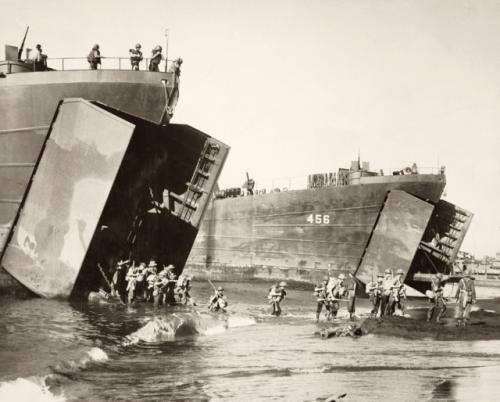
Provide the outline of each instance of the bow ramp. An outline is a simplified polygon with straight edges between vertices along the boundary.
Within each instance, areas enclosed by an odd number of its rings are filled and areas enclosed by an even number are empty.
[[[182,269],[190,251],[208,202],[229,150],[226,145],[187,125],[157,125],[99,103],[78,99],[66,99],[59,104],[35,168],[1,255],[1,263],[5,270],[33,292],[44,297],[68,297],[95,289],[102,278],[96,266],[101,265],[104,275],[110,276],[112,267],[117,259],[131,257],[143,260],[151,256],[164,263],[174,263],[179,274]]]
[[[454,261],[469,227],[473,214],[444,200],[440,200],[435,204],[423,200],[400,190],[391,190],[387,195],[356,272],[356,277],[365,283],[372,281],[377,278],[378,273],[383,275],[386,269],[390,269],[394,274],[399,268],[404,271],[403,279],[405,283],[422,293],[429,289],[432,274],[439,272],[446,274],[452,274]]]

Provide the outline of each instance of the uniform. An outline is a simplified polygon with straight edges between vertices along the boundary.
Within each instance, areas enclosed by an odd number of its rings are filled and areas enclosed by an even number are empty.
[[[372,309],[370,313],[371,317],[377,317],[380,307],[383,290],[383,277],[378,277],[377,281],[369,283],[366,290],[369,295],[369,298],[372,304]]]
[[[401,301],[401,300],[406,298],[406,293],[405,286],[402,281],[402,277],[403,273],[402,271],[398,270],[398,274],[392,283],[390,296],[388,306],[387,304],[385,315],[393,315],[397,307],[404,312],[404,306]]]
[[[140,63],[143,59],[143,55],[141,51],[140,52],[141,45],[137,44],[135,48],[136,49],[131,49],[129,50],[132,69],[132,70],[137,71],[139,71],[139,65]]]
[[[286,294],[286,292],[284,288],[286,286],[285,282],[282,282],[278,285],[276,285],[271,288],[267,298],[269,299],[272,306],[272,310],[271,314],[273,315],[280,316],[282,311],[280,305],[281,301],[285,298]]]
[[[158,72],[159,70],[159,65],[162,59],[163,59],[163,55],[161,54],[161,50],[162,50],[160,46],[156,46],[152,51],[152,55],[149,66],[149,71]]]
[[[219,312],[217,311],[226,312],[226,310],[225,309],[228,305],[226,297],[223,294],[223,288],[219,287],[216,292],[212,297],[209,302],[209,309],[214,312]]]
[[[392,287],[394,279],[392,275],[389,270],[386,270],[382,286],[381,305],[380,303],[381,312],[381,316],[385,315],[388,309],[389,301],[392,291]]]
[[[87,61],[89,62],[89,66],[91,70],[96,70],[101,63],[101,57],[99,47],[99,45],[95,44],[97,45],[94,45],[91,51],[87,57]]]
[[[348,278],[346,279],[345,284],[345,293],[347,294],[348,302],[347,306],[347,310],[349,314],[349,318],[352,319],[355,312],[356,289],[357,285],[355,279],[350,273]]]
[[[443,288],[444,284],[439,276],[437,276],[432,279],[431,285],[431,289],[434,295],[434,296],[430,301],[432,304],[428,311],[427,318],[427,322],[431,322],[435,311],[437,310],[436,322],[439,323],[441,319],[444,315],[446,311],[446,306],[445,301],[443,295]]]
[[[470,276],[465,276],[459,281],[458,288],[456,294],[456,298],[458,303],[457,314],[457,326],[465,326],[470,317],[471,309],[476,300],[476,295],[475,290],[474,281]]]
[[[329,318],[329,313],[330,307],[329,305],[330,301],[328,297],[327,288],[328,279],[327,281],[326,279],[322,284],[315,288],[314,293],[314,294],[317,298],[317,302],[316,319],[317,323],[319,321],[319,317],[323,307],[324,306],[327,311],[327,318]]]

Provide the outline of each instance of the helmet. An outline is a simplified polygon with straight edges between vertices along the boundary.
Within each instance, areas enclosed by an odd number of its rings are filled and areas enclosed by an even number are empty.
[[[329,281],[329,277],[325,276],[323,279],[324,282],[328,282]]]
[[[183,59],[182,58],[178,58],[177,61],[178,64],[182,64],[183,63]]]
[[[437,273],[436,277],[440,279],[444,278],[443,277],[443,274],[441,273]]]
[[[95,44],[92,48],[92,50],[95,50],[99,49],[99,45],[97,44]]]
[[[383,272],[385,272],[385,274],[391,274],[391,270],[389,269],[387,269]]]
[[[160,51],[162,50],[162,47],[159,45],[158,45],[152,50],[157,51],[157,50]]]
[[[279,286],[282,287],[286,287],[287,285],[287,283],[283,281],[279,283]]]
[[[340,275],[339,273],[338,279],[342,279],[340,280],[345,279],[345,276],[342,272]]]
[[[135,46],[136,50],[138,47],[140,49],[141,48],[141,44],[139,43],[138,42]]]
[[[157,266],[157,262],[156,264],[155,260],[150,260],[149,265],[148,263],[148,267],[155,267]]]
[[[217,291],[223,291],[224,290],[223,287],[219,286],[217,289]]]
[[[402,269],[398,269],[396,273],[399,274],[400,274],[404,275],[404,271]]]

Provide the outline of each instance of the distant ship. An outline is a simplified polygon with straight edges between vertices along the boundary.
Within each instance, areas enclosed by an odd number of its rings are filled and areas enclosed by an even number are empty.
[[[446,182],[444,167],[438,173],[422,174],[415,165],[389,175],[371,171],[367,163],[361,163],[358,158],[349,169],[341,169],[336,173],[310,175],[307,189],[238,196],[239,189],[229,189],[213,200],[200,229],[186,266],[189,272],[198,276],[237,281],[248,280],[286,280],[295,282],[318,283],[325,276],[352,273],[362,283],[370,282],[386,270],[404,269],[405,283],[422,292],[429,288],[430,274],[438,272],[451,274],[454,260],[470,224],[472,213],[441,199]]]
[[[170,123],[179,95],[179,76],[171,72],[132,71],[128,69],[37,71],[35,64],[20,60],[22,51],[7,45],[5,60],[0,62],[0,219],[0,293],[11,293],[20,289],[20,284],[40,296],[65,298],[94,290],[104,278],[110,279],[116,262],[121,259],[146,260],[153,257],[161,264],[174,264],[178,275],[182,270],[229,150],[225,144],[190,126]]]

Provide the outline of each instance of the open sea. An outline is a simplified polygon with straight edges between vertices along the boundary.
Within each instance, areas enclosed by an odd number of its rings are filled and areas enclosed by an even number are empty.
[[[314,323],[316,302],[311,290],[289,289],[287,298],[282,304],[284,315],[278,318],[270,315],[266,297],[270,284],[231,283],[223,284],[229,303],[227,316],[207,312],[206,302],[212,292],[210,284],[194,281],[192,293],[198,307],[158,307],[142,304],[126,306],[103,302],[74,303],[40,299],[19,300],[8,298],[0,298],[0,401],[323,401],[329,398],[347,401],[500,401],[500,332],[484,323],[461,330],[447,326],[426,326],[418,321],[404,332],[399,328],[392,334],[388,323],[384,333],[369,333],[359,338],[333,338],[322,340],[316,333],[326,325]],[[489,322],[500,322],[500,298],[478,301],[474,313],[487,315]],[[407,312],[413,318],[425,315],[426,300],[411,300]],[[368,313],[368,300],[358,300],[357,314],[361,323]],[[345,307],[336,321],[337,326],[347,324]],[[442,328],[453,336],[438,337]],[[490,334],[485,338],[480,335],[483,330]]]

